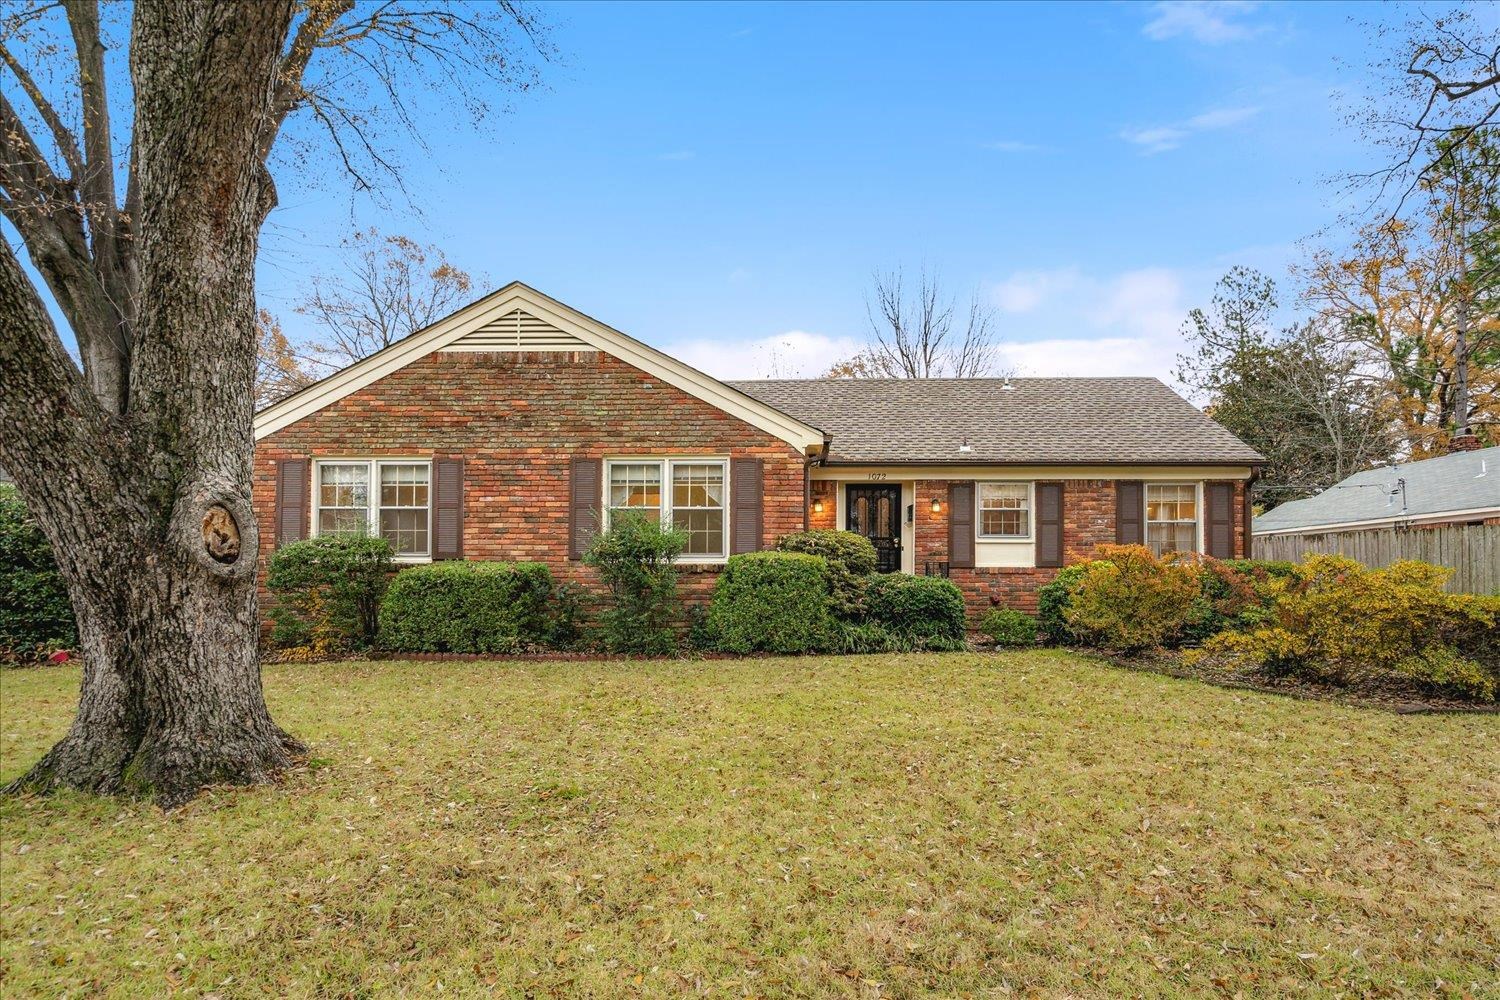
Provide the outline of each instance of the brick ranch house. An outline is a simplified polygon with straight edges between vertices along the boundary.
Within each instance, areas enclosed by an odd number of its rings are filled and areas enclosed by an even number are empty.
[[[312,535],[364,529],[390,538],[400,563],[453,559],[540,561],[559,579],[590,583],[592,572],[579,561],[594,534],[618,509],[645,508],[688,531],[682,578],[688,600],[705,600],[726,555],[771,547],[780,535],[809,528],[845,528],[871,538],[886,572],[946,573],[963,589],[972,616],[996,605],[1035,609],[1036,590],[1066,563],[1088,558],[1100,543],[1133,542],[1224,557],[1244,555],[1248,542],[1247,491],[1262,457],[1155,378],[718,381],[521,283],[513,283],[383,350],[261,411],[255,418],[254,501],[262,537],[280,544]]]

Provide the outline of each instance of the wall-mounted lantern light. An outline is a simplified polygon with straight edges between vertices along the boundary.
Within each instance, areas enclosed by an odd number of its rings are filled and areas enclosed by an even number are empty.
[[[942,508],[940,500],[938,497],[934,497],[931,502],[931,511],[934,513],[940,513]]]
[[[822,513],[824,510],[824,502],[820,499],[815,499],[813,505],[813,511],[816,513]]]

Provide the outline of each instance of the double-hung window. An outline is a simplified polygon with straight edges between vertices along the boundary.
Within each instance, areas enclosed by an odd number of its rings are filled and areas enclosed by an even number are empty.
[[[365,534],[382,537],[389,541],[396,558],[421,559],[430,555],[430,462],[404,460],[335,460],[317,462],[316,507],[316,533],[320,535]]]
[[[1198,514],[1197,487],[1193,484],[1160,484],[1148,483],[1145,488],[1146,512],[1146,543],[1159,556],[1172,552],[1196,552],[1198,548]]]
[[[1029,483],[980,483],[979,488],[978,536],[982,539],[1023,540],[1031,537],[1031,487]]]
[[[727,528],[726,507],[727,463],[722,460],[688,459],[661,459],[657,460],[620,460],[607,462],[606,507],[610,519],[626,512],[636,512],[682,531],[687,537],[684,558],[708,561],[722,559],[727,551]]]

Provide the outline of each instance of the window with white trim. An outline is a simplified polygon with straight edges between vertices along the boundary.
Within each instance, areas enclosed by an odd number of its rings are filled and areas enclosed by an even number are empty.
[[[1005,539],[1018,540],[1031,538],[1031,484],[1018,482],[1014,483],[979,483],[979,514],[977,524],[978,536],[982,539]]]
[[[684,532],[688,536],[683,558],[707,560],[722,559],[727,552],[727,463],[722,460],[688,459],[608,461],[606,476],[606,510],[610,517],[622,512],[636,511]]]
[[[430,463],[405,460],[340,460],[317,462],[315,495],[317,510],[315,529],[318,535],[367,534],[386,538],[397,558],[423,558],[430,554]]]
[[[1163,484],[1147,483],[1145,487],[1146,515],[1146,544],[1159,556],[1172,552],[1195,552],[1198,548],[1198,512],[1197,489],[1194,484]]]

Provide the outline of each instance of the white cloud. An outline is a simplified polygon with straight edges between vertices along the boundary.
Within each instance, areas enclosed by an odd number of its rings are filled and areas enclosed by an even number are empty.
[[[1181,272],[1165,268],[1145,268],[1109,275],[1091,275],[1074,268],[1016,272],[989,288],[991,300],[1001,312],[1026,319],[1000,321],[998,355],[1002,364],[1022,375],[1042,376],[1083,375],[1146,375],[1169,380],[1176,355],[1181,349],[1179,330],[1188,309],[1187,277]]]
[[[821,376],[834,363],[848,358],[861,349],[862,341],[850,336],[835,336],[796,330],[756,339],[739,341],[693,340],[666,345],[663,349],[666,353],[719,379],[786,378],[805,378]]]
[[[1183,349],[1179,332],[1190,304],[1206,296],[1208,277],[1202,283],[1175,269],[1155,267],[1108,274],[1092,274],[1075,267],[1018,271],[985,288],[987,298],[999,310],[997,360],[1001,368],[1028,376],[1154,376],[1169,382],[1176,355]],[[729,379],[818,377],[836,362],[854,355],[864,346],[862,334],[837,336],[792,329],[784,333],[740,341],[696,339],[662,345],[663,351],[715,377]]]
[[[1261,108],[1250,105],[1212,109],[1194,116],[1182,122],[1145,128],[1125,129],[1120,134],[1121,138],[1142,148],[1143,153],[1152,154],[1174,149],[1193,134],[1201,132],[1228,128],[1244,122],[1258,114]]]
[[[1071,339],[1054,339],[1002,344],[997,351],[1002,367],[1012,369],[1017,376],[1154,376],[1170,383],[1170,375],[1178,349],[1175,345],[1146,338],[1126,338],[1104,337],[1083,340]]]
[[[1177,148],[1188,133],[1180,128],[1164,126],[1154,128],[1134,130],[1128,129],[1121,132],[1121,137],[1127,141],[1140,146],[1148,153],[1161,152]]]
[[[1064,290],[1077,284],[1081,278],[1076,269],[1066,268],[1055,270],[1035,270],[1019,271],[993,286],[991,294],[994,303],[1002,312],[1017,314],[1031,312],[1045,300]]]
[[[1153,4],[1152,9],[1155,16],[1142,29],[1145,35],[1156,40],[1184,37],[1200,43],[1213,45],[1248,39],[1260,33],[1264,28],[1244,23],[1243,17],[1253,12],[1260,5],[1246,0],[1170,0]]]
[[[1213,109],[1188,119],[1187,126],[1194,130],[1208,130],[1229,127],[1240,123],[1258,114],[1260,108],[1250,106]]]

